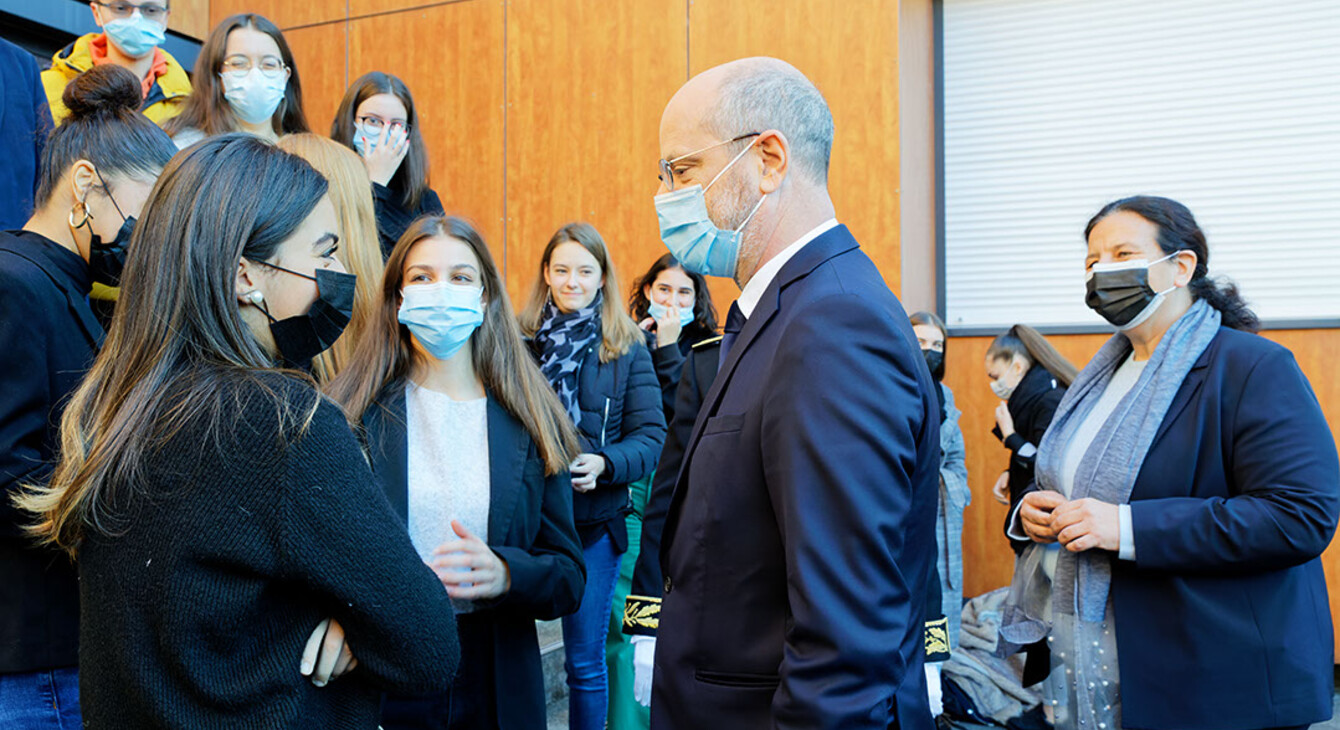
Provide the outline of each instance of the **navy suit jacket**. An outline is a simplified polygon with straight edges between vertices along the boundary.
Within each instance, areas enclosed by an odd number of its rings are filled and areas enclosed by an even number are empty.
[[[537,447],[518,419],[491,396],[486,404],[490,477],[489,546],[507,563],[511,578],[510,592],[496,600],[476,603],[473,624],[492,634],[494,685],[499,688],[497,714],[502,729],[543,727],[546,709],[543,678],[535,621],[555,619],[578,609],[584,587],[585,569],[580,542],[573,522],[570,477],[566,471],[546,477]],[[366,411],[363,423],[372,468],[395,513],[407,521],[408,497],[406,405],[403,387],[394,387]]]
[[[931,728],[924,676],[924,594],[931,567],[939,466],[939,419],[933,384],[904,311],[847,229],[840,225],[807,244],[779,271],[741,332],[706,397],[687,447],[667,518],[661,558],[665,578],[651,711],[653,730],[782,728],[839,729]]]
[[[1340,510],[1340,471],[1334,439],[1310,386],[1288,350],[1261,337],[1225,328],[1213,339],[1180,388],[1142,466],[1130,499],[1136,561],[1114,560],[1112,585],[1125,727],[1224,730],[1293,726],[1323,721],[1331,715],[1333,688],[1333,638],[1326,584],[1319,556],[1331,540]]]

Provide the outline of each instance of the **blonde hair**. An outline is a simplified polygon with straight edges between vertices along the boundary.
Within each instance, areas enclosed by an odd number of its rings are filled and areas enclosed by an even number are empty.
[[[602,287],[603,303],[601,309],[602,339],[600,362],[608,363],[626,354],[636,344],[646,342],[643,332],[622,308],[617,274],[607,246],[600,234],[590,223],[574,222],[560,227],[552,236],[544,250],[528,302],[519,319],[524,335],[533,337],[542,323],[544,306],[550,296],[550,290],[544,275],[554,250],[561,244],[569,242],[580,244],[596,259],[605,281]]]
[[[348,326],[333,346],[313,360],[313,374],[320,383],[329,382],[348,364],[378,304],[378,286],[384,269],[376,225],[371,183],[361,158],[353,151],[337,142],[312,133],[285,135],[277,144],[280,148],[304,159],[326,178],[329,184],[329,195],[338,217],[340,238],[337,257],[348,272],[357,275],[353,315]]]

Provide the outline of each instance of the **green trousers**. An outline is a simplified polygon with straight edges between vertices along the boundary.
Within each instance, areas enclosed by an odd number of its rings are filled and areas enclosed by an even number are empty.
[[[607,638],[606,655],[609,677],[609,692],[608,729],[613,730],[649,730],[649,710],[637,702],[634,696],[633,646],[629,641],[630,637],[622,632],[622,621],[625,600],[630,590],[632,576],[640,549],[640,542],[643,513],[648,499],[652,476],[629,485],[633,510],[626,518],[629,546],[623,557],[611,609],[610,626]]]

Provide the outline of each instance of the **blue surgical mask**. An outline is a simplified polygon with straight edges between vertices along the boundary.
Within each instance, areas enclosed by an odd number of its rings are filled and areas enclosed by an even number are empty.
[[[715,225],[709,216],[705,201],[705,192],[750,149],[752,145],[745,148],[710,181],[706,187],[695,185],[655,196],[654,200],[662,239],[671,253],[686,270],[704,275],[727,277],[735,277],[743,231],[763,203],[763,196],[736,230],[722,230]]]
[[[124,54],[132,58],[141,58],[153,52],[155,48],[165,42],[165,27],[157,22],[148,20],[137,9],[130,17],[113,20],[104,24],[103,29],[110,41]]]
[[[258,68],[253,68],[245,74],[237,75],[226,73],[220,74],[225,98],[236,115],[246,123],[256,125],[271,119],[285,95],[287,84],[287,77],[283,74],[272,77],[266,75]]]
[[[668,314],[668,307],[652,300],[648,307],[648,315],[657,320],[665,318]],[[680,308],[678,311],[678,317],[681,328],[686,327],[694,321],[694,312],[692,307]]]
[[[437,360],[448,360],[460,350],[483,321],[482,288],[441,283],[413,285],[402,288],[402,302],[398,312],[398,320],[407,327],[422,346]]]
[[[365,158],[375,150],[380,136],[380,132],[374,132],[361,125],[356,124],[354,128],[353,139],[353,144],[357,152]]]

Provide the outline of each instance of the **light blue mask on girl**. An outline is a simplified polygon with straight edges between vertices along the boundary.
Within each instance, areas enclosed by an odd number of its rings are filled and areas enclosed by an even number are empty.
[[[711,220],[705,202],[705,192],[751,148],[751,144],[735,156],[706,186],[694,185],[655,196],[655,203],[662,240],[672,254],[685,269],[702,275],[733,277],[736,271],[742,237],[742,232],[762,204],[765,194],[754,207],[744,221],[735,230],[721,230]]]
[[[422,346],[437,360],[448,360],[460,350],[483,321],[482,288],[440,282],[434,284],[412,285],[402,288],[402,302],[398,312],[398,320],[408,328]]]
[[[272,118],[280,103],[284,100],[287,86],[287,77],[283,74],[272,77],[265,74],[258,68],[254,68],[244,74],[238,75],[226,73],[220,74],[226,100],[235,114],[241,119],[249,124],[258,125]]]
[[[163,25],[147,19],[137,10],[130,17],[113,20],[104,24],[103,29],[109,39],[118,49],[131,58],[141,58],[153,52],[155,48],[165,42],[165,29]]]
[[[648,315],[657,320],[665,318],[668,314],[668,307],[652,300],[648,307]],[[692,307],[680,308],[678,311],[678,317],[681,328],[686,327],[694,321],[694,312]]]

